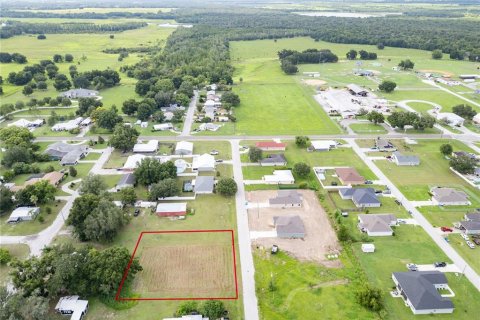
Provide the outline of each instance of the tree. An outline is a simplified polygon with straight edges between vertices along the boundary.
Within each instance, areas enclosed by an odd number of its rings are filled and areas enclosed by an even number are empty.
[[[79,107],[77,111],[76,112],[77,115],[81,116],[86,115],[90,115],[91,112],[97,108],[103,106],[103,104],[101,101],[91,97],[87,97],[89,98],[79,98],[78,101]]]
[[[153,113],[154,111],[154,109],[150,104],[144,103],[143,102],[139,104],[137,112],[137,117],[138,119],[143,121],[148,120]]]
[[[348,60],[355,60],[357,56],[357,51],[352,49],[348,52],[347,52],[346,56]]]
[[[138,107],[138,103],[137,101],[133,99],[129,99],[129,100],[124,101],[122,107],[122,111],[126,114],[131,116],[137,112]]]
[[[0,310],[0,319],[36,320],[48,319],[49,303],[48,298],[40,296],[36,292],[29,296],[25,297],[23,291],[11,292],[5,287],[0,287],[0,304],[3,306]]]
[[[46,90],[48,87],[47,83],[44,81],[39,81],[37,84],[37,89],[42,90]]]
[[[162,180],[159,182],[151,185],[149,196],[150,201],[155,201],[162,198],[170,197],[175,196],[179,194],[180,190],[177,183],[175,179],[169,178]]]
[[[234,179],[230,178],[221,178],[218,182],[216,186],[216,190],[220,195],[225,196],[231,196],[235,195],[238,189],[237,185]]]
[[[171,121],[174,123],[178,123],[182,122],[184,114],[184,111],[182,110],[176,110],[173,112],[173,116]]]
[[[146,93],[150,91],[150,82],[146,80],[140,80],[136,83],[135,88],[135,92],[140,95],[142,96],[146,95]]]
[[[197,312],[200,310],[196,301],[187,301],[179,305],[175,313],[175,314],[176,317],[180,317],[186,315],[190,315],[195,312]]]
[[[15,197],[17,205],[35,205],[44,204],[54,200],[57,189],[46,180],[41,180],[33,184],[27,186],[20,190],[16,192]]]
[[[436,51],[435,49],[432,53],[432,58],[437,60],[442,59],[443,55],[442,51],[438,49]]]
[[[162,163],[155,159],[151,158],[145,158],[140,162],[139,166],[135,169],[134,174],[137,182],[144,185],[149,185],[160,181],[164,179],[172,178],[176,178],[176,168],[173,162],[169,161]]]
[[[3,158],[1,162],[5,167],[9,168],[11,167],[20,160],[21,158],[24,163],[28,163],[32,162],[32,155],[31,153],[26,147],[22,146],[14,146],[12,147],[7,149],[4,153]]]
[[[309,145],[310,141],[309,137],[305,136],[296,136],[295,139],[295,144],[300,148],[305,148]]]
[[[102,241],[112,241],[116,235],[118,231],[127,221],[122,210],[111,201],[107,199],[101,199],[95,209],[86,217],[84,222],[85,228],[84,232],[87,240]]]
[[[385,80],[378,86],[379,90],[383,91],[387,93],[393,92],[396,87],[397,86],[395,82],[387,80]]]
[[[90,87],[91,84],[87,77],[86,77],[82,75],[78,75],[78,76],[73,77],[73,86],[76,88],[86,88]]]
[[[238,95],[233,92],[229,91],[224,93],[223,94],[221,98],[222,103],[227,103],[235,107],[239,105],[240,103],[240,99]]]
[[[134,187],[125,187],[120,190],[120,198],[123,205],[134,205],[137,199],[137,198]]]
[[[250,147],[248,152],[249,158],[251,162],[256,162],[260,161],[263,157],[263,152],[260,148],[254,147]]]
[[[175,102],[183,106],[188,106],[190,101],[190,98],[186,95],[182,93],[177,93],[174,98]]]
[[[97,208],[100,201],[100,196],[96,194],[84,194],[74,200],[70,213],[67,220],[67,224],[73,226],[73,230],[74,234],[78,236],[81,241],[86,241],[87,237],[85,233],[85,220],[90,213]]]
[[[440,147],[440,152],[445,156],[449,156],[451,155],[453,151],[453,147],[449,144],[442,144]]]
[[[122,152],[126,152],[133,149],[133,147],[136,143],[139,135],[139,132],[135,128],[127,126],[120,124],[118,124],[115,128],[112,136],[109,141],[109,144],[114,148],[122,150]]]
[[[8,249],[2,248],[0,248],[0,265],[4,265],[11,261],[12,257]]]
[[[170,79],[161,79],[157,81],[154,86],[156,91],[172,92],[176,89],[175,88],[173,81]]]
[[[11,55],[12,61],[13,61],[19,64],[24,64],[28,62],[26,56],[19,53],[14,53]]]
[[[382,123],[384,123],[384,119],[385,119],[383,114],[374,110],[367,114],[367,119],[375,124]]]
[[[111,107],[113,108],[107,110],[105,109],[100,108],[92,112],[92,118],[96,118],[96,124],[100,127],[108,130],[112,132],[116,125],[123,122],[123,118],[119,115],[118,114],[116,108]]]
[[[383,50],[385,47],[386,46],[382,43],[379,43],[378,42],[377,47],[379,50]]]
[[[472,119],[477,113],[470,105],[462,104],[452,107],[452,112],[461,117],[465,119],[472,120]]]
[[[40,40],[45,40],[46,38],[47,37],[43,34],[41,34],[37,36],[37,39]]]
[[[0,215],[2,215],[9,211],[9,210],[13,208],[14,203],[13,199],[14,193],[8,188],[3,185],[0,185]]]
[[[193,92],[194,88],[193,84],[189,81],[183,81],[177,91],[177,94],[183,94],[187,96],[189,98],[193,97]]]
[[[106,184],[103,180],[102,176],[93,174],[90,174],[86,177],[85,177],[81,183],[79,191],[80,194],[87,194],[87,193],[99,195],[103,192],[107,190],[107,186]]]
[[[399,64],[398,66],[403,69],[406,70],[412,69],[414,68],[414,64],[411,60],[407,59],[406,60],[402,60]]]
[[[45,69],[49,78],[50,79],[54,79],[56,76],[58,72],[59,68],[54,64],[50,64],[46,65]]]
[[[29,85],[25,85],[22,91],[22,93],[26,96],[28,96],[33,93],[33,88]]]
[[[158,110],[152,114],[152,120],[159,123],[164,121],[166,117],[165,116],[163,112],[164,111]]]
[[[380,289],[372,287],[368,285],[362,286],[356,293],[356,296],[358,303],[369,310],[374,311],[379,311],[384,308],[382,298],[382,293]]]
[[[455,157],[450,160],[450,165],[453,169],[462,174],[473,174],[475,170],[476,166],[476,160],[471,157],[467,155],[461,155]]]
[[[20,146],[28,148],[32,147],[32,142],[34,138],[33,134],[26,128],[13,126],[12,127],[8,127],[0,129],[0,141],[2,141],[4,147],[9,148],[16,146]],[[22,159],[21,157],[16,159]]]
[[[62,74],[57,74],[55,77],[53,86],[54,86],[57,91],[61,91],[68,90],[70,89],[72,85],[70,81],[68,79],[66,75]]]
[[[75,59],[74,58],[72,54],[65,54],[64,60],[66,61],[64,62],[71,62]]]
[[[218,300],[206,300],[200,308],[202,316],[209,319],[218,319],[222,317],[225,310],[225,307],[223,302]]]
[[[55,63],[59,63],[63,62],[63,56],[59,54],[54,54],[53,59],[53,60]]]
[[[69,175],[72,177],[76,177],[77,175],[77,171],[75,167],[74,166],[70,166],[69,169]]]
[[[293,173],[302,178],[306,178],[310,173],[311,169],[306,163],[300,162],[298,163],[296,163],[293,168]]]

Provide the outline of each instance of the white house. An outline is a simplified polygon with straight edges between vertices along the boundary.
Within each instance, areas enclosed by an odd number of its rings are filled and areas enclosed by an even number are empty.
[[[155,131],[164,131],[171,130],[173,129],[173,125],[170,123],[165,123],[161,124],[157,124],[153,125],[154,132]]]
[[[201,131],[216,131],[222,126],[212,123],[201,123],[198,129]]]
[[[472,121],[476,124],[480,124],[480,113],[478,113],[473,117]]]
[[[438,113],[437,116],[437,120],[441,121],[441,120],[445,121],[451,126],[463,126],[465,119],[453,113],[449,113],[447,112],[445,113]]]
[[[147,156],[140,154],[135,154],[128,157],[122,169],[126,171],[132,171],[136,168],[137,168],[143,159],[147,158]]]
[[[362,251],[362,252],[367,253],[371,253],[375,252],[375,245],[371,243],[365,243],[364,245],[363,243],[361,247]]]
[[[88,300],[79,300],[79,296],[67,296],[60,298],[55,308],[55,311],[64,315],[71,315],[70,320],[81,320],[88,311]]]
[[[313,149],[316,151],[328,151],[331,149],[336,147],[338,143],[336,141],[330,140],[314,140],[316,141],[311,141],[312,150]]]
[[[77,118],[66,122],[61,122],[54,125],[51,129],[53,131],[68,131],[79,127],[80,124],[83,120],[82,116]]]
[[[14,223],[24,221],[29,221],[35,219],[35,218],[40,212],[40,208],[36,207],[18,207],[12,212],[8,220],[7,219],[7,223]]]
[[[215,107],[215,101],[211,100],[207,100],[204,105],[204,107]]]
[[[144,143],[138,143],[134,145],[133,152],[136,153],[153,153],[157,151],[159,142],[158,140],[149,140],[146,144]]]
[[[263,180],[268,184],[293,184],[295,181],[291,170],[274,170],[272,175],[265,175],[263,176]]]
[[[205,154],[198,156],[194,157],[193,159],[192,166],[192,170],[195,171],[201,172],[208,171],[214,171],[215,169],[215,157],[206,153]]]
[[[20,119],[16,121],[7,125],[9,127],[13,126],[27,128],[35,127],[39,127],[43,125],[44,123],[44,121],[40,119],[34,120],[35,121],[31,121],[24,119]]]
[[[181,141],[176,143],[175,154],[178,155],[192,155],[193,151],[193,143],[185,141]]]

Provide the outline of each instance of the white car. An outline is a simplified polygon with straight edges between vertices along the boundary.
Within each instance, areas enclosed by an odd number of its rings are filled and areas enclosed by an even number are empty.
[[[476,248],[475,247],[475,246],[472,242],[468,241],[466,241],[467,245],[472,249]]]
[[[217,155],[220,153],[216,150],[212,150],[210,153],[210,155]]]
[[[467,235],[463,233],[461,233],[461,236],[464,240],[469,241],[470,240],[468,236],[469,235]]]

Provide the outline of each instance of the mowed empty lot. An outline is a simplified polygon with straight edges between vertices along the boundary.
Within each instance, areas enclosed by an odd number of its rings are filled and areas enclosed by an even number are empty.
[[[242,55],[248,51],[256,51],[257,41],[231,42],[231,52],[235,70],[235,79],[237,84],[233,90],[240,96],[241,104],[235,111],[238,120],[235,125],[235,134],[245,134],[249,135],[264,134],[268,135],[279,134],[330,134],[340,133],[340,129],[326,114],[313,98],[314,91],[307,86],[303,86],[292,76],[287,76],[281,71],[276,51],[272,51],[268,58],[254,58]],[[242,78],[242,83],[238,80]]]
[[[161,299],[170,298],[236,298],[236,286],[235,273],[233,265],[234,259],[230,232],[220,232],[218,233],[203,233],[144,234],[136,255],[139,259],[143,269],[136,278],[133,291],[140,294],[142,298],[157,298]]]

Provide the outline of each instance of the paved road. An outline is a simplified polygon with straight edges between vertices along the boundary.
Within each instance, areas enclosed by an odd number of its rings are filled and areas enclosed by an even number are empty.
[[[241,261],[242,281],[244,308],[244,318],[248,320],[258,320],[259,316],[258,305],[255,288],[255,281],[254,276],[255,272],[252,254],[248,221],[248,217],[246,207],[246,199],[243,181],[243,175],[239,150],[240,142],[239,140],[231,140],[233,168],[234,178],[238,187],[238,191],[236,195],[236,204],[237,224],[240,261]]]
[[[405,208],[412,213],[413,218],[415,218],[420,226],[426,231],[433,240],[460,270],[464,270],[465,275],[476,288],[480,291],[480,277],[467,263],[443,238],[418,210],[414,206],[387,177],[383,173],[375,164],[374,162],[367,157],[353,139],[348,139],[347,142],[351,145],[353,149],[362,159],[377,177],[383,180],[395,197],[400,200]]]
[[[480,107],[480,104],[470,99],[466,98],[463,96],[435,83],[434,81],[430,80],[423,80],[423,82],[439,89],[457,97],[465,101],[478,107]]]
[[[190,136],[191,128],[193,122],[193,118],[196,107],[196,105],[198,97],[198,92],[196,89],[194,92],[194,96],[193,96],[188,108],[186,115],[182,132],[179,136]]]

